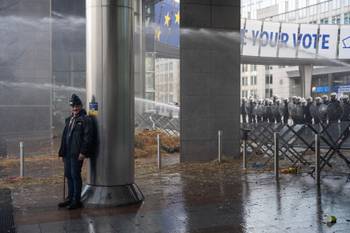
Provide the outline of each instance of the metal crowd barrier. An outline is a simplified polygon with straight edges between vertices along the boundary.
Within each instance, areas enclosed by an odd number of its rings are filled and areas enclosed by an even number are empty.
[[[274,156],[278,155],[278,160],[284,160],[288,167],[302,167],[306,169],[310,175],[317,178],[325,167],[336,169],[340,166],[339,162],[335,163],[335,158],[339,159],[346,165],[349,181],[350,177],[350,156],[345,153],[346,150],[350,150],[350,121],[343,121],[341,122],[322,122],[318,124],[290,124],[262,122],[256,123],[243,123],[241,126],[241,137],[242,141],[241,145],[244,157],[243,160],[243,168],[251,167],[259,169],[269,169],[272,165],[276,166],[276,159]],[[317,153],[319,153],[319,164],[317,162]],[[273,137],[278,137],[275,141]],[[278,145],[276,146],[276,140],[278,141]]]
[[[158,130],[172,136],[179,136],[180,132],[180,129],[179,118],[175,118],[158,114],[157,113],[149,112],[145,112],[141,114],[136,112],[135,116],[135,120],[136,128],[139,129],[149,129]]]

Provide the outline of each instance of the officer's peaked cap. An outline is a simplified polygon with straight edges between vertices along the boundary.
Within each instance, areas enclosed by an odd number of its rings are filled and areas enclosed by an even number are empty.
[[[82,102],[80,98],[75,94],[72,94],[71,98],[70,99],[70,106],[82,106]]]

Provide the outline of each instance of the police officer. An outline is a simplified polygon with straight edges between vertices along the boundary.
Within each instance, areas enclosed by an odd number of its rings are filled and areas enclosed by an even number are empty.
[[[349,121],[350,119],[350,105],[349,96],[347,95],[343,95],[341,99],[341,103],[343,111],[342,118],[341,116],[341,121]]]
[[[257,104],[257,101],[254,97],[253,101],[253,105],[252,116],[252,122],[255,123],[257,122],[257,118],[256,120],[257,116],[256,108]]]
[[[246,118],[247,116],[247,112],[246,99],[244,96],[242,99],[241,107],[241,111],[242,119],[243,123],[246,123],[247,122]]]
[[[327,110],[327,114],[329,122],[338,122],[338,121],[341,117],[343,113],[343,110],[340,103],[337,99],[336,96],[338,95],[334,92],[330,94],[330,100],[328,103]]]
[[[292,110],[292,118],[294,122],[294,124],[304,124],[304,108],[302,103],[302,99],[301,97],[297,97],[295,101],[295,103]]]
[[[263,100],[261,99],[259,99],[257,104],[255,108],[256,110],[255,109],[257,121],[259,123],[263,121]]]
[[[306,100],[306,105],[304,107],[304,115],[305,123],[308,124],[312,124],[312,119],[311,110],[310,112],[311,108],[311,107],[313,103],[313,101],[312,97],[308,97]]]
[[[289,116],[288,105],[288,99],[284,99],[283,102],[284,107],[283,110],[282,114],[283,116],[283,123],[286,124],[288,123]]]
[[[328,105],[329,101],[328,96],[327,95],[323,95],[322,98],[322,103],[326,105]]]
[[[276,123],[280,123],[281,121],[281,117],[279,109],[280,108],[281,100],[277,97],[279,96],[274,96],[273,99],[272,110],[274,117],[274,119]]]
[[[253,111],[255,104],[253,99],[252,96],[249,100],[248,106],[247,110],[248,109],[247,113],[248,115],[248,122],[250,123],[254,123]]]
[[[320,112],[320,108],[322,104],[322,99],[320,97],[316,97],[315,100],[315,109],[314,122],[315,124],[319,124],[321,121]]]
[[[91,154],[93,137],[93,131],[91,122],[85,111],[82,107],[82,102],[77,95],[73,94],[70,99],[71,115],[66,119],[64,131],[63,130],[61,145],[59,151],[59,157],[62,157],[64,164],[64,172],[68,185],[68,197],[65,201],[58,204],[59,207],[66,207],[69,209],[75,209],[83,207],[80,201],[82,185],[81,169],[85,158]]]
[[[267,99],[268,103],[266,110],[267,115],[269,123],[275,123],[275,118],[273,112],[273,100],[269,99],[268,100]]]

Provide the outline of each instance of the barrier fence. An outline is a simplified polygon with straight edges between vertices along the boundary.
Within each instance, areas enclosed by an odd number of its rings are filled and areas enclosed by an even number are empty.
[[[256,123],[246,123],[241,125],[241,146],[243,158],[243,169],[250,168],[262,170],[274,170],[277,178],[279,171],[286,171],[286,173],[293,173],[298,171],[307,173],[319,180],[319,177],[322,172],[339,172],[348,174],[348,181],[350,177],[350,121],[344,121],[340,122],[322,122],[318,124],[291,124],[262,122]]]

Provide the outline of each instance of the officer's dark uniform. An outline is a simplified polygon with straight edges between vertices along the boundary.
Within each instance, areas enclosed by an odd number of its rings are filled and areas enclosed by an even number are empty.
[[[268,103],[267,107],[266,108],[266,112],[269,123],[273,123],[275,122],[274,119],[275,119],[274,116],[272,109],[272,103]]]
[[[342,113],[341,121],[350,121],[350,103],[348,99],[344,99],[342,103],[343,115]]]
[[[65,126],[62,137],[61,146],[59,150],[59,156],[64,158],[64,173],[67,179],[68,187],[68,199],[64,202],[59,204],[60,207],[68,206],[69,209],[79,208],[81,205],[80,201],[82,186],[81,169],[83,164],[83,160],[79,160],[79,153],[89,158],[91,154],[90,151],[92,149],[93,131],[91,122],[84,109],[80,109],[82,110],[75,116],[71,116],[67,118],[65,122]],[[73,94],[71,100],[71,106],[82,105],[81,101],[78,96]]]
[[[243,124],[244,123],[248,122],[246,121],[247,111],[246,101],[244,100],[242,100],[241,108],[241,112]]]
[[[315,103],[316,107],[316,113],[314,117],[314,122],[315,124],[319,124],[321,121],[320,112],[320,108],[322,104],[321,102],[317,102]]]
[[[284,104],[283,119],[283,123],[286,124],[288,123],[289,116],[288,105],[288,101],[286,100],[284,100],[283,104]]]
[[[253,116],[253,110],[255,105],[253,101],[254,100],[250,100],[247,107],[248,121],[248,123],[253,123],[255,120]]]
[[[304,105],[304,117],[305,117],[304,119],[306,124],[312,124],[312,116],[310,110],[311,107],[313,103],[310,101],[308,101],[306,105],[305,107]]]

